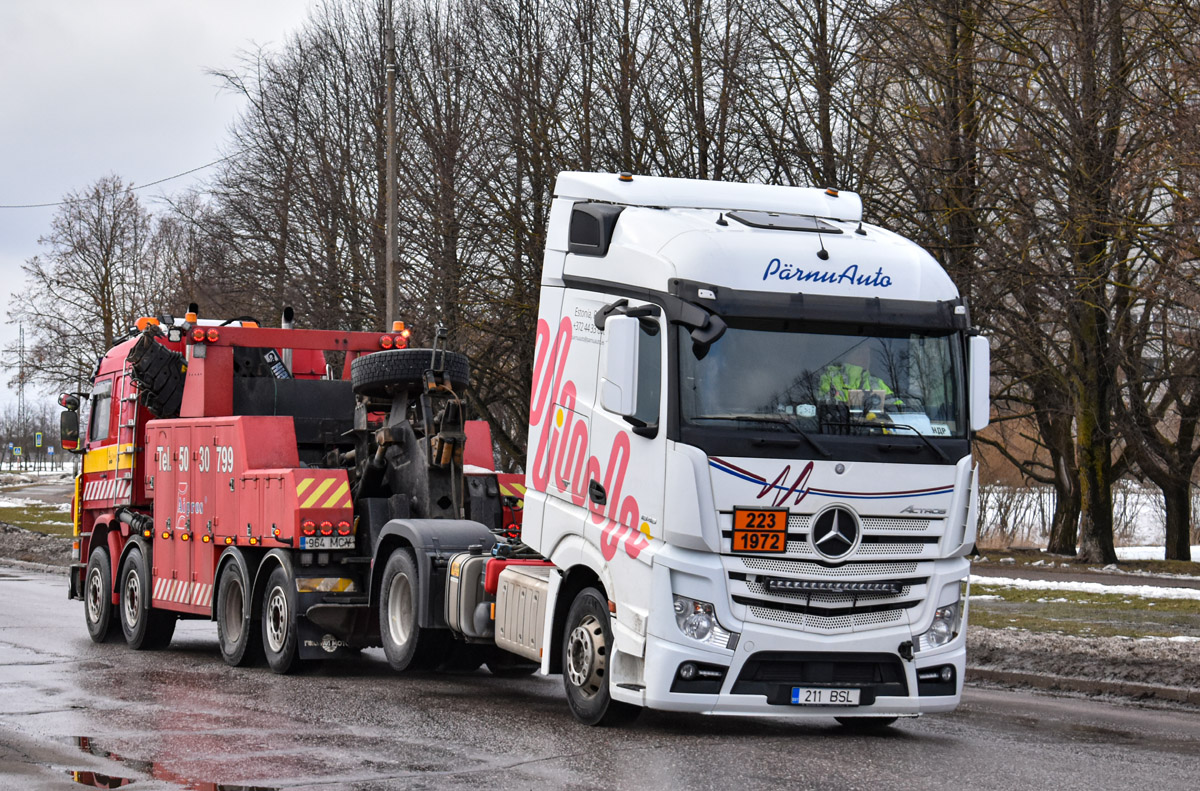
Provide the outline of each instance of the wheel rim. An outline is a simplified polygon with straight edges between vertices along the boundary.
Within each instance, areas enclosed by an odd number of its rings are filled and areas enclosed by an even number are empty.
[[[403,574],[398,574],[393,577],[389,588],[388,615],[389,631],[396,645],[403,645],[407,643],[413,630],[412,586],[407,575]]]
[[[102,592],[104,587],[102,573],[99,567],[94,567],[88,575],[87,602],[87,615],[90,623],[99,623],[103,610]]]
[[[237,644],[241,639],[243,628],[244,598],[243,590],[240,580],[235,577],[227,587],[223,600],[223,614],[224,630],[227,641],[231,644]]]
[[[131,628],[136,627],[140,619],[141,609],[141,591],[140,576],[134,568],[126,575],[122,601],[123,611],[126,622]]]
[[[595,616],[589,614],[571,631],[567,648],[567,674],[570,681],[586,698],[592,698],[602,690],[606,668],[606,643],[602,624]]]
[[[281,653],[285,642],[288,624],[288,605],[285,591],[279,587],[274,587],[271,592],[268,601],[266,634],[269,647],[274,653]]]

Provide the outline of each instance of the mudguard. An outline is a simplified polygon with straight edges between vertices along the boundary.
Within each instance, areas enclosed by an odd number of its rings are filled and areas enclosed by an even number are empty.
[[[445,573],[450,556],[479,544],[487,554],[496,542],[496,538],[490,529],[481,523],[469,520],[433,519],[395,519],[386,523],[381,529],[371,576],[371,603],[378,603],[383,571],[391,552],[410,546],[416,558],[420,580],[418,605],[418,624],[423,628],[447,628],[444,617]]]

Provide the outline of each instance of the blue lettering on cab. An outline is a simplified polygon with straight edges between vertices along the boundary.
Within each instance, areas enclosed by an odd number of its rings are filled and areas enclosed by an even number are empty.
[[[858,264],[852,264],[840,272],[812,270],[807,271],[781,262],[780,258],[773,258],[767,265],[763,274],[762,280],[775,279],[782,281],[813,282],[835,284],[846,284],[882,288],[889,288],[892,284],[892,279],[882,273],[882,268],[877,269],[874,274],[860,275]]]

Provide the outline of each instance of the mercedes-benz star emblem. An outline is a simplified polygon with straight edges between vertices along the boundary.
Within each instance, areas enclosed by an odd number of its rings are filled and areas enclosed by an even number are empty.
[[[859,523],[855,515],[846,508],[836,506],[827,509],[819,514],[814,521],[810,536],[811,543],[817,553],[830,560],[838,560],[847,556],[857,546],[860,535]]]

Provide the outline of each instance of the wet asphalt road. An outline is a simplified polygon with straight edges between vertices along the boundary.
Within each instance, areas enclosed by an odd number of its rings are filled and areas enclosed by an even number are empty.
[[[439,788],[792,789],[1195,789],[1200,782],[1200,714],[971,688],[957,713],[903,721],[884,736],[849,735],[831,720],[808,724],[648,713],[626,730],[589,729],[576,724],[567,712],[559,677],[500,680],[487,674],[402,676],[392,674],[376,650],[357,661],[278,678],[265,668],[233,669],[221,663],[213,625],[184,621],[167,652],[134,654],[120,642],[96,646],[87,638],[81,603],[68,601],[62,577],[0,566],[0,789],[75,789],[125,778],[137,789]]]

